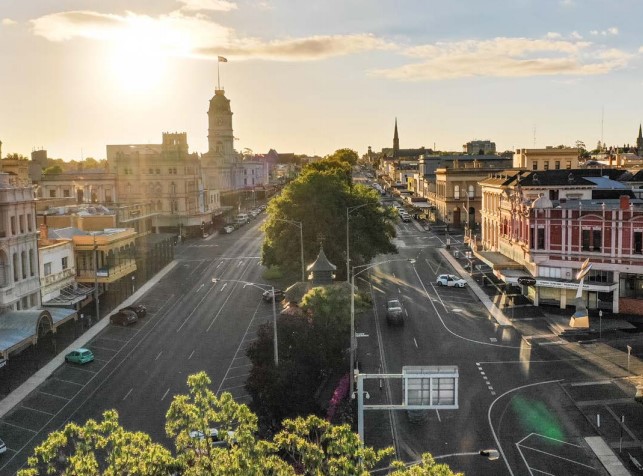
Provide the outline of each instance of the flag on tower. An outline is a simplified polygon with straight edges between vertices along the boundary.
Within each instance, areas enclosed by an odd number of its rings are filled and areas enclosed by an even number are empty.
[[[221,56],[218,56],[218,61],[221,62],[226,62],[228,61],[225,57]]]

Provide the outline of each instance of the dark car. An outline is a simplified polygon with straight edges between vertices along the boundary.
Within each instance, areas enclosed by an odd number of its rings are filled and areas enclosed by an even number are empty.
[[[401,304],[398,299],[388,300],[387,305],[386,318],[389,325],[395,324],[400,325],[404,324],[404,312]]]
[[[138,319],[142,318],[146,316],[147,310],[145,306],[141,304],[140,304],[128,306],[120,310],[121,311],[132,311],[136,313]]]
[[[133,311],[123,309],[118,312],[110,317],[110,322],[115,325],[128,326],[128,325],[136,323],[138,319],[137,314]]]
[[[277,289],[274,290],[275,300],[277,302],[279,302],[285,299],[285,295],[284,291]],[[266,290],[263,294],[262,296],[265,302],[270,302],[272,301],[272,290]]]

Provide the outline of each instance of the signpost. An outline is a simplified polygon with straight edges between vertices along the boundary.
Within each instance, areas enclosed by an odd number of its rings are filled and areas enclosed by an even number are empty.
[[[630,345],[625,346],[627,347],[628,358],[627,359],[627,369],[629,373],[630,367],[630,359],[632,348]]]

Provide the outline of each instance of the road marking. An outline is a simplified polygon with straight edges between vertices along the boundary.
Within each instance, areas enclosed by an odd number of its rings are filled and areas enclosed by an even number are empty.
[[[575,387],[589,386],[596,385],[603,385],[612,384],[612,380],[602,380],[600,381],[595,381],[579,382],[571,383],[570,386]]]
[[[413,339],[414,341],[415,347],[418,348],[419,348],[417,342],[415,338]]]
[[[25,405],[22,405],[21,407],[28,410],[37,412],[45,414],[52,416],[55,414],[51,413],[41,410],[29,407]]]
[[[227,391],[239,388],[245,388],[245,384],[241,385],[234,386],[221,388],[220,391]]]
[[[188,358],[188,360],[190,360],[194,354],[196,352],[193,350]]]
[[[517,446],[521,446],[526,449],[529,449],[533,451],[541,453],[560,459],[573,463],[577,464],[584,467],[595,471],[595,468],[591,466],[585,464],[559,455],[554,454],[535,448],[530,447],[523,445],[518,445],[518,443],[516,443]]]
[[[441,422],[441,418],[438,410],[436,408],[436,414],[438,418],[439,422]]]
[[[203,282],[198,288],[196,291],[197,292],[199,292],[204,286]]]
[[[97,373],[97,372],[81,368],[74,367],[73,369],[77,371],[79,371],[87,373],[92,374],[92,375]],[[64,367],[67,368],[71,368],[69,367]]]
[[[62,379],[55,377],[56,380],[67,383],[74,385],[75,385],[83,387],[84,385],[85,384],[81,384],[74,382],[63,379]]]
[[[253,365],[250,363],[248,364],[247,364],[236,366],[230,367],[231,370],[241,368],[251,367]]]
[[[157,356],[156,355],[155,361],[159,359],[159,358],[163,352],[164,351],[160,351]]]
[[[221,291],[223,291],[225,287],[226,287],[228,283],[226,282],[224,282],[220,290]]]
[[[493,337],[491,337],[489,338],[490,342],[497,342],[497,338]]]
[[[33,433],[37,435],[38,431],[31,430],[31,429],[19,426],[6,421],[7,420],[3,420],[2,423],[19,429],[28,431]],[[17,450],[16,453],[18,452]]]
[[[170,388],[169,387],[163,395],[161,399],[161,401],[163,401],[169,392]]]
[[[118,352],[118,350],[116,350],[108,348],[102,347],[95,345],[92,344],[91,346],[93,349],[97,349],[102,350],[113,352]]]
[[[133,389],[134,388],[131,388],[124,397],[123,400],[126,400],[128,396],[132,393]]]
[[[38,393],[42,393],[42,394],[57,398],[69,401],[71,399],[69,398],[68,398],[53,394],[41,391],[40,389],[38,392]]]

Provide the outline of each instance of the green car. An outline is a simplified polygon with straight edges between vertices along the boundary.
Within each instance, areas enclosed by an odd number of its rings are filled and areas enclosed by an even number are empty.
[[[65,357],[65,361],[68,362],[80,364],[84,364],[90,362],[94,360],[94,356],[91,350],[83,348],[79,348],[69,353]]]

